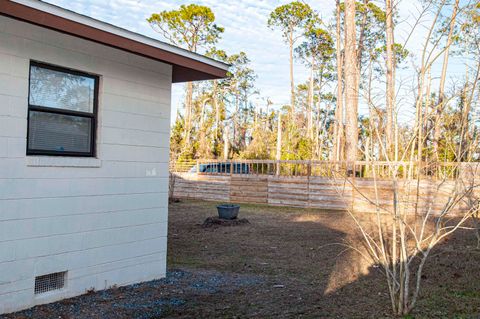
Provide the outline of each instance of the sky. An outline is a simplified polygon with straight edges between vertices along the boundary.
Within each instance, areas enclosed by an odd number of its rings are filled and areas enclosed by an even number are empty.
[[[226,50],[228,55],[244,51],[252,61],[251,65],[258,75],[257,85],[262,97],[271,99],[275,106],[280,106],[289,103],[289,83],[288,48],[283,42],[280,32],[270,30],[267,26],[268,15],[275,7],[289,1],[255,0],[243,0],[239,1],[193,0],[187,1],[177,0],[47,0],[47,2],[66,8],[144,35],[164,41],[161,35],[152,30],[146,19],[154,12],[176,9],[182,4],[196,3],[210,7],[216,16],[217,24],[225,28],[217,47]],[[172,115],[176,114],[176,109],[182,105],[183,84],[174,84],[172,95]],[[314,9],[332,12],[334,2],[330,0],[315,0]],[[308,71],[299,63],[295,63],[296,82],[304,82],[308,76]],[[260,100],[255,102],[259,104],[266,103]]]
[[[273,102],[273,107],[279,107],[289,103],[289,85],[288,47],[283,41],[280,31],[272,31],[267,26],[268,16],[275,7],[290,2],[285,0],[136,0],[43,0],[45,1],[117,26],[154,38],[165,41],[161,35],[152,30],[146,19],[153,13],[177,8],[182,4],[194,3],[210,7],[216,16],[217,25],[226,28],[217,47],[226,50],[228,55],[244,51],[252,62],[251,66],[258,76],[256,84],[261,94],[253,102],[259,107],[264,106],[267,97]],[[426,34],[426,29],[418,26],[409,42],[408,49],[412,52],[411,61],[407,69],[398,71],[399,94],[405,95],[406,99],[413,97],[409,88],[414,80],[414,74],[412,66],[417,58]],[[398,6],[400,18],[395,31],[396,42],[400,42],[405,39],[418,12],[418,0],[401,0]],[[307,2],[327,22],[332,18],[335,7],[335,0],[312,0]],[[175,119],[176,109],[182,106],[184,88],[183,84],[174,84],[172,95],[172,119]],[[310,72],[299,62],[295,62],[295,80],[297,84],[307,80]],[[464,71],[463,62],[453,58],[450,65],[449,74],[455,75]],[[408,119],[413,114],[413,110],[408,108],[398,111]],[[367,108],[365,104],[360,103],[360,114],[365,113]],[[384,87],[384,83],[376,83],[380,92]],[[440,73],[438,64],[432,72]],[[427,23],[429,18],[427,15],[423,21]]]

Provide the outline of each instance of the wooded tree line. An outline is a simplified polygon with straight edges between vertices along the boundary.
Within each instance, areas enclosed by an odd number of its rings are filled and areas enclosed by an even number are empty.
[[[224,29],[215,23],[215,16],[210,8],[193,4],[151,15],[148,22],[171,43],[232,65],[227,79],[186,84],[184,108],[178,111],[171,133],[171,154],[174,159],[217,158],[276,159],[311,159],[345,161],[364,160],[432,160],[440,161],[477,160],[479,87],[480,69],[480,1],[440,0],[417,1],[415,20],[402,28],[402,39],[397,41],[400,1],[336,0],[336,9],[328,18],[322,17],[305,2],[295,1],[275,8],[265,22],[271,29],[280,31],[289,53],[290,104],[274,109],[270,98],[259,99],[261,93],[256,87],[257,76],[245,52],[230,53],[217,46]],[[303,83],[296,83],[295,61],[300,61],[310,70],[308,80]],[[462,73],[450,74],[450,60],[454,56],[463,57]],[[426,37],[418,49],[418,36],[426,31]],[[398,73],[409,71],[410,77],[399,80]],[[410,119],[405,113],[416,114]],[[261,106],[254,101],[264,100]],[[412,53],[412,42],[417,43]],[[359,114],[360,105],[364,111]]]

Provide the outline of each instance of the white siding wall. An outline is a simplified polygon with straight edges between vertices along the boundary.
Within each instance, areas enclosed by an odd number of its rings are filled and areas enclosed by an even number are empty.
[[[0,313],[10,312],[48,302],[85,293],[89,289],[100,289],[163,277],[166,270],[167,205],[171,79],[171,66],[140,57],[97,44],[0,16]],[[31,59],[100,75],[97,145],[97,159],[77,158],[26,157],[27,105],[29,65]],[[68,270],[67,286],[62,291],[34,296],[34,276]]]

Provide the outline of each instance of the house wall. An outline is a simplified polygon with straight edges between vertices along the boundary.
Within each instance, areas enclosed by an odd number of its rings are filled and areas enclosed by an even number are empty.
[[[163,277],[166,271],[169,136],[171,83],[171,66],[84,40],[0,16],[0,313],[6,313],[84,293],[90,289],[98,290]],[[27,112],[29,65],[30,59],[100,75],[97,145],[97,158],[26,157]],[[34,294],[35,276],[68,270],[66,287],[61,290],[38,295]]]

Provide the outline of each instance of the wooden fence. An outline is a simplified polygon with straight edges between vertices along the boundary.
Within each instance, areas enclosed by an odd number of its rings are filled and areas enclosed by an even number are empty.
[[[180,198],[188,198],[217,201],[247,203],[258,203],[275,205],[305,207],[312,207],[328,209],[347,209],[350,201],[352,190],[351,185],[340,183],[336,185],[332,185],[331,181],[321,178],[264,176],[248,175],[209,175],[182,173],[175,173],[174,196]]]
[[[446,204],[452,201],[452,194],[462,192],[474,184],[476,179],[477,165],[443,166],[452,168],[449,174],[456,169],[457,179],[445,178],[441,179],[434,176],[417,179],[400,178],[397,184],[395,193],[392,179],[384,178],[358,177],[358,174],[346,177],[333,176],[333,167],[329,174],[315,175],[315,165],[311,165],[309,170],[310,175],[303,174],[279,175],[275,174],[277,167],[272,168],[272,163],[262,163],[251,161],[250,165],[270,164],[270,170],[265,167],[262,175],[258,170],[245,172],[241,170],[237,173],[229,172],[211,172],[199,173],[177,172],[172,174],[174,188],[173,195],[179,198],[189,198],[225,202],[254,203],[311,208],[317,208],[329,210],[343,210],[350,209],[354,211],[371,212],[378,210],[392,211],[394,193],[398,200],[397,203],[406,209],[424,212],[428,210],[434,213],[440,213],[444,208]],[[460,199],[453,209],[459,212],[478,204],[480,197],[480,191],[477,187]],[[327,167],[326,163],[317,167]],[[281,167],[281,172],[285,172],[285,168]],[[288,163],[293,166],[299,163]],[[297,167],[296,172],[302,171]],[[457,169],[461,166],[462,170]]]

